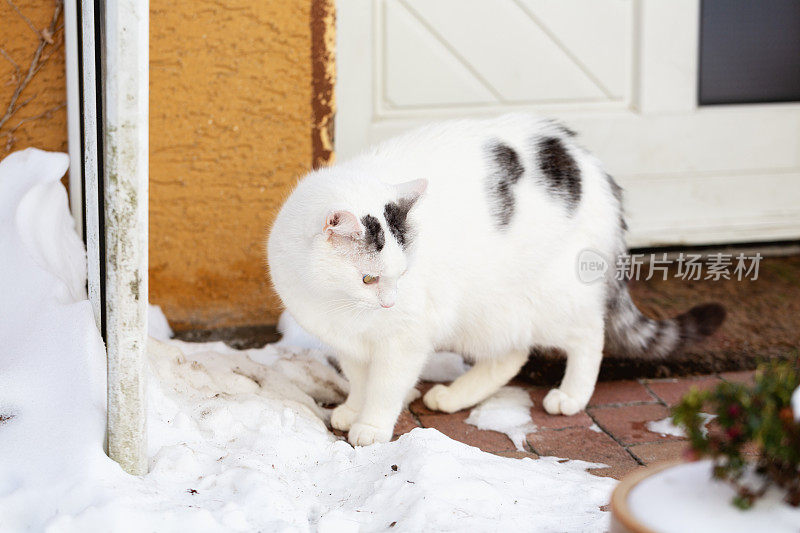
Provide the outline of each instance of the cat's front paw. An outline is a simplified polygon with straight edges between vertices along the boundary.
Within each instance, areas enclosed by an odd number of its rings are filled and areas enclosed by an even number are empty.
[[[543,401],[543,406],[546,412],[552,415],[556,415],[560,414],[570,416],[578,413],[584,408],[587,402],[578,400],[559,389],[553,389],[548,392]]]
[[[450,413],[456,412],[464,407],[457,401],[449,387],[442,384],[437,384],[430,389],[423,397],[423,402],[428,409]]]
[[[376,443],[385,443],[392,439],[393,431],[393,427],[384,428],[375,426],[368,424],[357,422],[353,423],[348,434],[348,441],[354,446],[367,446]]]
[[[334,408],[331,414],[331,426],[335,429],[343,431],[348,431],[357,417],[358,413],[352,409],[345,403],[338,406],[339,407]]]

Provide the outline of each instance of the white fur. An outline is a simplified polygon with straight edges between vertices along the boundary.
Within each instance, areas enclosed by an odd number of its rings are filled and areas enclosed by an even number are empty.
[[[435,124],[388,141],[354,159],[310,173],[303,179],[281,209],[268,239],[268,259],[274,288],[300,325],[335,349],[352,387],[347,401],[333,412],[332,426],[349,431],[349,442],[360,446],[389,440],[406,393],[414,386],[429,354],[438,349],[456,351],[476,361],[475,367],[449,386],[436,386],[423,398],[429,408],[452,412],[483,401],[512,378],[525,362],[531,345],[562,347],[569,356],[563,383],[546,396],[543,407],[550,413],[572,415],[585,407],[594,389],[602,354],[606,284],[582,284],[576,273],[578,254],[587,247],[611,257],[619,240],[619,209],[600,163],[567,138],[556,123],[516,113],[491,120],[466,120]],[[536,163],[535,140],[543,136],[559,136],[581,169],[582,198],[572,214],[564,201],[545,189]],[[488,186],[493,167],[485,147],[495,139],[510,145],[521,157],[527,172],[513,188],[516,205],[510,226],[499,230]],[[384,205],[421,188],[410,180],[427,179],[427,187],[410,212],[409,221],[415,231],[412,243],[405,252],[385,226]],[[364,254],[358,245],[361,218],[369,213],[379,219],[385,231],[385,246],[380,253]],[[358,224],[354,240],[329,231],[329,216],[335,212],[353,213]],[[369,286],[362,281],[363,274],[379,276],[379,282]]]

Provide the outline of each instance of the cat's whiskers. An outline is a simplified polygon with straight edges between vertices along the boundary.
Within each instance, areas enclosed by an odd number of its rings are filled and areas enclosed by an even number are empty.
[[[327,311],[331,313],[335,313],[343,311],[351,311],[360,310],[365,307],[360,301],[354,300],[346,300],[345,302],[334,306],[330,304],[327,308]],[[333,302],[326,302],[326,304],[336,303],[335,301]]]

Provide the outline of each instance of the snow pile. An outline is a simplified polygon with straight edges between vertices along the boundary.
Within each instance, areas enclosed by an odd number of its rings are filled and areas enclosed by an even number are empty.
[[[57,495],[66,493],[73,481],[106,462],[102,449],[105,427],[105,354],[85,292],[85,256],[68,211],[66,193],[59,180],[68,167],[67,155],[27,150],[10,155],[0,165],[0,348],[0,530],[15,530],[25,525],[38,526],[43,513],[53,512]]]
[[[530,413],[533,403],[529,395],[525,390],[511,386],[506,386],[471,410],[466,422],[484,430],[492,430],[504,433],[509,437],[518,450],[525,450],[523,445],[527,434],[535,432],[538,427],[532,423]]]
[[[451,440],[433,430],[417,430],[394,443],[356,449],[332,436],[313,412],[315,408],[302,400],[271,400],[263,392],[282,381],[244,393],[212,395],[216,387],[197,384],[202,381],[217,380],[229,357],[207,352],[186,357],[184,362],[177,350],[162,363],[157,377],[172,388],[151,402],[161,407],[151,439],[154,462],[150,478],[157,476],[165,481],[165,493],[180,494],[184,500],[211,513],[218,526],[271,530],[291,528],[327,531],[383,530],[395,521],[398,532],[442,529],[489,530],[495,527],[524,527],[534,515],[544,529],[555,529],[565,519],[577,528],[603,528],[601,513],[587,505],[575,514],[565,497],[541,498],[534,495],[558,479],[561,491],[577,484],[586,485],[585,463],[572,463],[565,469],[554,460],[520,463],[492,456]],[[607,499],[609,486],[589,483],[583,495],[595,505]],[[242,381],[238,386],[228,383],[226,390],[252,389],[255,384]],[[250,375],[256,368],[235,364],[236,374]],[[259,382],[266,378],[261,374],[254,376]]]
[[[646,429],[651,432],[660,434],[662,436],[668,436],[685,437],[687,436],[685,432],[681,427],[674,425],[671,418],[668,417],[664,419],[656,421],[650,421],[646,423]],[[702,419],[702,434],[706,435],[708,431],[706,427],[707,424],[717,416],[706,413],[700,413],[699,415]]]
[[[66,156],[29,150],[12,155],[0,164],[0,286],[3,296],[0,318],[0,463],[0,531],[258,531],[455,530],[478,531],[515,530],[601,531],[608,528],[607,514],[600,511],[616,482],[584,472],[593,465],[575,460],[561,464],[554,458],[516,460],[494,456],[454,441],[433,430],[417,429],[393,443],[355,449],[326,430],[327,411],[318,404],[341,401],[348,386],[329,365],[321,346],[291,347],[285,343],[239,353],[220,343],[193,345],[174,340],[149,342],[148,445],[150,473],[140,478],[127,475],[103,454],[105,380],[104,349],[83,291],[83,253],[66,212],[66,196],[58,181],[67,168]],[[163,321],[153,333],[165,340],[170,334]]]

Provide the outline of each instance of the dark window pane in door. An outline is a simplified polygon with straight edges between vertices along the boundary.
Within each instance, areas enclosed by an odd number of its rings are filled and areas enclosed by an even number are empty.
[[[701,17],[699,71],[699,101],[701,105],[713,104],[800,101],[800,0],[701,0]]]

